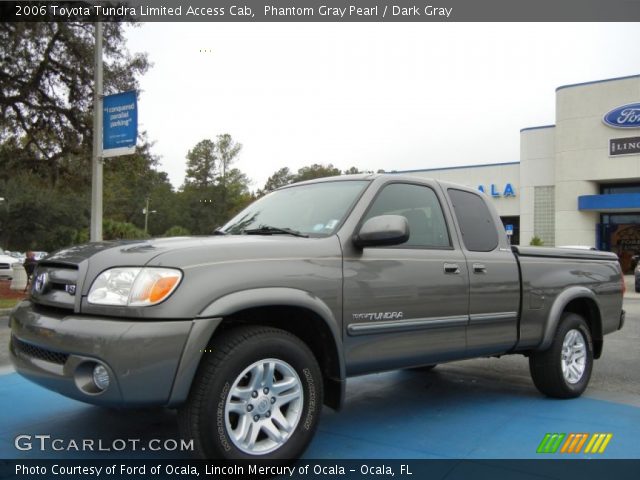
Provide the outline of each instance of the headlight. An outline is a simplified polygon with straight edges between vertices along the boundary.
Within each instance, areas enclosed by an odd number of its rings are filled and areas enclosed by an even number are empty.
[[[181,271],[174,269],[160,268],[120,267],[107,270],[100,274],[92,284],[88,297],[88,302],[93,304],[125,306],[147,306],[157,304],[168,298],[178,285],[182,277]]]

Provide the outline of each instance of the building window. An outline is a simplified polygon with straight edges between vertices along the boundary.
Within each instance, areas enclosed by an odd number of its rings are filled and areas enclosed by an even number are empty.
[[[534,188],[534,235],[538,237],[543,241],[545,246],[555,246],[555,186],[538,186]]]
[[[600,194],[621,194],[640,193],[640,184],[605,184],[600,186]]]

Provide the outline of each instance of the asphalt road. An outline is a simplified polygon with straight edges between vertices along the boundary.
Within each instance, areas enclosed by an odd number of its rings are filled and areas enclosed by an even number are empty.
[[[585,394],[590,397],[618,402],[640,407],[640,295],[628,290],[624,303],[624,307],[627,313],[625,326],[622,330],[606,336],[602,357],[595,364],[589,388]],[[433,382],[452,381],[480,385],[484,383],[496,386],[506,382],[525,387],[532,386],[528,368],[528,360],[519,354],[499,358],[485,358],[462,361],[439,366],[430,374]],[[12,371],[8,356],[9,330],[7,316],[0,316],[0,374],[7,373]],[[356,383],[355,388],[347,388],[348,395],[360,393]]]

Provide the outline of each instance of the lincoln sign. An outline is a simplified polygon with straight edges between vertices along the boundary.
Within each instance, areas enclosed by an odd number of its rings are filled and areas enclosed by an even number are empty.
[[[625,138],[609,139],[609,152],[610,156],[625,155],[632,154],[636,154],[640,153],[640,137],[628,137],[630,138]]]

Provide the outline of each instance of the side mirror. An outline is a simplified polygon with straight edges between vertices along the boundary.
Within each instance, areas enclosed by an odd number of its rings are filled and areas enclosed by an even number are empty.
[[[372,217],[363,224],[358,233],[354,236],[353,241],[356,246],[360,248],[371,246],[384,246],[397,245],[406,242],[409,238],[410,233],[408,221],[404,216],[396,215],[382,215],[380,216]]]

